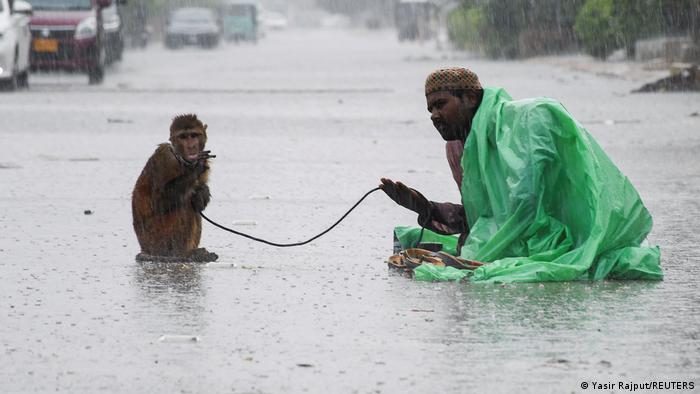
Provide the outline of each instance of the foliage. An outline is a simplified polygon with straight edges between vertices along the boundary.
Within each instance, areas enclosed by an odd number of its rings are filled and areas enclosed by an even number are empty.
[[[461,6],[452,11],[448,16],[448,35],[457,47],[483,52],[488,56],[496,58],[501,57],[511,58],[517,56],[517,40],[518,20],[515,16],[518,4],[521,0],[510,1],[502,0],[496,0],[483,3],[464,2]]]
[[[518,44],[520,56],[527,56],[556,53],[574,49],[577,45],[577,40],[573,28],[578,11],[584,4],[586,0],[530,0],[524,2],[523,6],[521,28],[518,34],[519,40]]]
[[[642,38],[662,34],[689,34],[697,43],[700,36],[700,0],[588,0],[579,13],[576,20],[575,30],[581,41],[585,51],[594,56],[604,58],[617,48],[625,48],[628,57],[634,56],[635,42]]]
[[[613,19],[617,34],[618,34],[620,47],[625,47],[629,58],[634,56],[635,41],[640,38],[653,34],[658,26],[653,23],[655,16],[649,9],[655,3],[659,2],[656,0],[616,0],[614,3]]]
[[[628,56],[634,56],[635,43],[638,39],[660,34],[689,34],[700,45],[700,0],[462,0],[459,5],[448,17],[448,36],[458,48],[478,51],[492,57],[519,57],[562,52],[576,48],[580,44],[585,51],[596,57],[604,58],[617,48],[625,48]]]
[[[485,15],[483,27],[481,33],[484,40],[484,51],[490,57],[498,57],[513,58],[519,56],[518,47],[518,35],[524,23],[524,6],[527,0],[492,0],[483,3],[482,7]]]
[[[653,9],[649,11],[660,15],[653,20],[658,25],[656,28],[660,33],[674,35],[683,34],[687,33],[693,38],[696,44],[700,45],[700,0],[656,0]]]
[[[480,33],[483,29],[484,19],[485,18],[483,10],[477,7],[470,8],[461,6],[448,15],[447,24],[448,34],[450,39],[456,47],[461,49],[478,50],[480,49],[478,45],[481,41]]]
[[[589,0],[581,9],[576,19],[574,30],[580,39],[584,50],[593,56],[604,59],[619,46],[620,37],[614,25],[613,4],[613,0]]]
[[[576,13],[585,0],[463,0],[460,6],[448,16],[448,31],[451,38],[458,47],[480,51],[490,57],[502,57],[509,58],[555,52],[566,50],[574,46],[575,40],[573,29]]]

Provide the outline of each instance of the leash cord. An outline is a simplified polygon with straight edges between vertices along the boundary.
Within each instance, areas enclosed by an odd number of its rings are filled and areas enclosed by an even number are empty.
[[[292,243],[277,243],[269,241],[246,234],[226,227],[215,222],[210,219],[201,211],[199,213],[206,221],[219,228],[237,235],[259,242],[269,245],[279,247],[291,247],[304,245],[313,241],[329,232],[348,216],[364,199],[374,192],[381,189],[378,187],[369,191],[356,202],[345,214],[326,230],[315,236],[305,241]]]

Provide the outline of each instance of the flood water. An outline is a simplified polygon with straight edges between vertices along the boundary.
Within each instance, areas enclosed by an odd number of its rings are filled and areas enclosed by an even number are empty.
[[[212,51],[189,48],[173,52],[154,42],[147,50],[126,52],[123,62],[109,69],[103,86],[87,86],[87,77],[57,74],[31,75],[31,90],[0,95],[2,152],[0,168],[0,392],[314,393],[604,392],[582,388],[582,382],[694,381],[697,393],[700,379],[700,199],[700,94],[630,94],[641,82],[549,65],[546,61],[494,62],[437,50],[433,44],[399,43],[393,31],[291,30],[268,35],[256,45],[223,45]],[[392,226],[415,224],[415,217],[376,192],[334,231],[305,247],[278,249],[241,239],[205,223],[202,245],[220,256],[218,265],[136,263],[139,248],[131,226],[130,193],[142,167],[158,143],[166,141],[171,117],[194,111],[208,124],[209,147],[215,155],[210,180],[213,199],[205,213],[226,226],[238,221],[257,223],[234,228],[282,243],[306,239],[330,225],[383,176],[406,182],[434,201],[458,201],[459,196],[444,156],[444,144],[430,123],[423,96],[423,80],[435,67],[461,65],[476,71],[484,85],[505,87],[513,97],[548,96],[557,98],[584,124],[637,188],[656,222],[648,241],[661,247],[665,281],[494,285],[417,282],[388,271],[384,259],[392,252]]]

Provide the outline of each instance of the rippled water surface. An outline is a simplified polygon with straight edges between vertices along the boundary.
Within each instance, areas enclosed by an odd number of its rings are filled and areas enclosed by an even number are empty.
[[[0,392],[274,393],[583,392],[582,381],[646,382],[650,380],[695,382],[696,392],[700,375],[699,235],[700,229],[700,116],[700,97],[696,94],[628,94],[638,83],[552,66],[539,61],[498,63],[437,51],[432,44],[399,44],[391,32],[293,31],[266,36],[257,46],[223,46],[210,52],[193,49],[171,52],[155,44],[145,51],[128,52],[123,63],[111,69],[103,86],[89,87],[80,75],[32,75],[30,91],[0,95],[2,151],[0,171]],[[209,126],[209,147],[216,156],[210,180],[213,199],[206,213],[223,224],[256,221],[236,228],[280,242],[301,240],[323,230],[384,176],[400,179],[434,200],[458,201],[458,194],[445,160],[443,144],[429,122],[422,91],[423,78],[436,66],[465,65],[478,72],[484,84],[504,86],[515,98],[543,95],[558,98],[584,124],[637,187],[656,222],[648,241],[661,247],[665,281],[486,285],[416,282],[388,271],[383,261],[391,253],[393,225],[415,223],[415,217],[375,193],[333,232],[303,248],[277,249],[252,243],[205,224],[202,245],[221,255],[217,265],[135,263],[138,246],[131,227],[130,192],[142,167],[157,144],[165,140],[172,115],[196,111]]]

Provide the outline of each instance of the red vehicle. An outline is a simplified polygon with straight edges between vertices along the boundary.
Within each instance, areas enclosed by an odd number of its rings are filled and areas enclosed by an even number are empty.
[[[32,70],[63,70],[75,72],[84,72],[88,74],[90,84],[98,84],[103,81],[106,58],[106,41],[101,9],[112,5],[112,0],[28,0],[32,5],[34,11],[30,24],[32,36],[31,64]],[[126,0],[116,0],[124,4]]]

